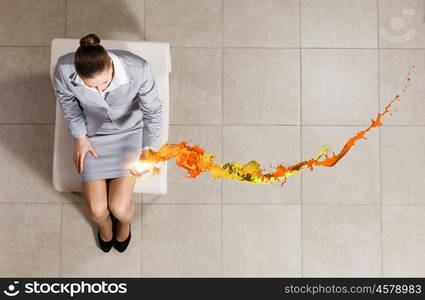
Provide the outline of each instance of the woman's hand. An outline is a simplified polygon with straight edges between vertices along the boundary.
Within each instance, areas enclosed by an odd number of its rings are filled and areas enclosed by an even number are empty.
[[[99,157],[89,141],[86,136],[82,136],[77,138],[76,139],[73,158],[75,166],[78,172],[81,173],[83,170],[84,159],[87,152],[91,152],[93,156],[97,158]]]
[[[150,171],[148,169],[144,170],[143,170],[139,172],[138,171],[134,169],[131,169],[129,170],[132,175],[136,177],[140,176]],[[139,160],[142,161],[147,157],[148,150],[146,150],[142,152],[139,157]]]

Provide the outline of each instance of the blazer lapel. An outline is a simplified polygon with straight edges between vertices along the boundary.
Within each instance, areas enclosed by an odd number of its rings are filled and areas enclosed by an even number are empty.
[[[109,92],[106,93],[104,101],[106,101],[109,106],[113,106],[115,104],[113,103],[117,103],[122,99],[127,99],[131,97],[132,97],[131,92],[133,88],[137,83],[137,81],[132,69],[129,65],[125,59],[125,57],[121,57],[118,53],[113,50],[108,50],[119,56],[120,56],[124,69],[128,78],[129,79],[127,83],[122,84],[118,87]]]

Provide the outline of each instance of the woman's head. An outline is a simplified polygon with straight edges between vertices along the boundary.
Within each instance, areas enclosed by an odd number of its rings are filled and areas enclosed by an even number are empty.
[[[74,63],[76,71],[85,84],[90,87],[96,88],[99,90],[104,90],[110,83],[113,77],[113,65],[112,60],[105,49],[100,43],[100,39],[96,34],[92,33],[80,39],[80,45],[75,54]]]

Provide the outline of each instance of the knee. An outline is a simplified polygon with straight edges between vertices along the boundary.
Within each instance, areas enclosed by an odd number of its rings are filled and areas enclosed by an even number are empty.
[[[99,203],[95,204],[88,205],[88,209],[90,217],[95,221],[99,221],[103,220],[109,215],[109,211],[107,205]]]
[[[130,201],[119,201],[119,199],[114,199],[110,204],[110,209],[114,216],[119,220],[124,222],[128,222],[131,220],[132,216],[133,209],[132,209],[134,204]]]

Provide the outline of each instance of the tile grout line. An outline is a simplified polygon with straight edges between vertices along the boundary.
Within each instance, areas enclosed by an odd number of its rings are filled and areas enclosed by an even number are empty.
[[[62,273],[62,242],[63,222],[63,210],[64,202],[63,195],[61,195],[61,214],[60,231],[60,235],[59,233],[60,238],[59,261],[59,277],[61,278],[63,274]]]
[[[257,47],[241,46],[233,47],[227,46],[229,47],[222,47],[224,49],[235,49],[248,50],[252,49],[277,50],[281,49],[282,50],[297,50],[301,49],[314,50],[377,50],[377,47],[355,48],[346,47],[348,48],[340,47],[333,47],[335,48],[329,47]],[[0,48],[26,47],[37,48],[51,48],[51,45],[23,45],[15,44],[17,45],[10,44],[8,45],[0,45]],[[221,47],[214,47],[194,46],[170,46],[171,49],[216,49],[220,51]],[[395,48],[381,47],[378,49],[387,50],[407,50],[412,51],[421,50],[425,50],[425,47],[409,48],[408,47],[404,48]],[[139,41],[138,39],[133,41]]]
[[[60,238],[59,257],[59,277],[62,277],[63,273],[62,266],[62,248],[63,236],[62,238],[63,230],[63,216],[64,198],[63,193],[61,193],[61,209],[60,232],[59,236]],[[67,33],[66,26],[67,28],[67,14],[68,0],[65,0],[65,19],[64,23],[65,33],[65,39],[67,35]]]
[[[253,49],[283,49],[281,50],[290,49],[296,50],[300,49],[323,50],[374,50],[378,49],[376,46],[375,48],[367,47],[363,48],[343,47],[285,47],[262,47],[240,46],[234,46],[236,47],[227,46],[222,49],[242,49],[246,50]],[[50,48],[52,45],[28,45],[11,44],[7,45],[0,45],[0,48],[15,47],[39,47]],[[183,48],[194,49],[221,49],[221,47],[216,47],[194,46],[171,46],[170,44],[170,48],[180,48],[185,49]],[[425,47],[410,48],[408,47],[404,48],[396,47],[392,48],[386,47],[379,48],[379,49],[394,50],[425,50]],[[138,41],[137,39],[133,41]]]
[[[371,123],[365,124],[305,124],[304,125],[300,124],[168,124],[171,126],[214,126],[219,127],[224,125],[227,126],[266,126],[287,127],[317,127],[326,126],[333,127],[331,126],[337,127],[346,126],[344,127],[363,126],[369,126]],[[25,126],[55,126],[55,123],[20,123],[0,122],[0,126],[16,125]],[[386,127],[421,127],[419,128],[425,127],[425,124],[421,125],[422,124],[385,124]]]
[[[269,202],[227,202],[222,204],[223,206],[244,205],[248,205],[283,206],[299,206],[301,203],[291,203]],[[185,205],[220,205],[221,202],[206,202],[202,203],[188,202],[181,202],[177,203],[173,202],[151,203],[149,202],[142,205],[146,206],[153,206],[170,205],[174,206]],[[336,205],[347,206],[380,206],[381,203],[378,202],[374,204],[366,203],[332,203],[304,203],[303,206],[332,206]],[[24,204],[29,205],[50,205],[55,204],[59,205],[62,203],[60,201],[56,202],[14,202],[5,201],[7,202],[0,202],[0,206],[3,205],[19,204],[20,205]],[[418,206],[420,207],[425,206],[425,203],[383,203],[382,202],[382,206]],[[84,204],[84,202],[74,201],[69,200],[69,201],[64,200],[64,204]],[[142,206],[141,203],[135,203],[136,206]]]
[[[64,25],[65,30],[65,34],[64,35],[66,39],[67,37],[67,12],[68,4],[68,0],[65,0],[65,16],[64,21],[65,25],[64,23],[65,27]]]
[[[148,0],[144,0],[143,3],[143,12],[144,16],[142,17],[144,17],[143,22],[143,40],[146,41],[146,1]]]
[[[143,222],[144,217],[143,215],[144,209],[143,198],[144,200],[143,193],[141,193],[140,196],[141,203],[140,207],[141,213],[140,212],[141,222],[141,227],[140,225],[141,232],[140,234],[141,240],[140,257],[141,261],[140,262],[141,266],[140,275],[142,279],[143,277],[143,272],[144,268],[143,261],[143,248],[144,244],[143,239],[143,227],[144,229]]]
[[[379,141],[378,145],[379,149],[379,189],[380,216],[380,231],[381,229],[380,235],[381,257],[381,277],[383,277],[383,271],[384,267],[383,266],[384,262],[383,257],[384,250],[383,249],[383,216],[382,193],[382,177],[383,171],[382,173],[383,168],[382,155],[382,142],[381,144],[382,137],[381,130],[381,126],[379,126]],[[378,47],[377,52],[378,84],[378,112],[381,108],[381,93],[380,82],[381,78],[380,69],[380,52],[379,29],[379,0],[376,0],[377,18],[377,45]]]
[[[299,201],[295,203],[267,202],[227,202],[222,204],[225,206],[240,205],[270,205],[268,206],[278,205],[283,206],[300,205]],[[328,203],[304,203],[303,206],[330,206],[335,205],[358,206],[380,206],[381,204],[379,202],[372,204],[364,202],[362,203],[355,203],[351,202],[347,203],[337,203],[332,202]],[[148,203],[143,204],[144,206],[152,206],[171,205],[175,206],[184,205],[220,205],[221,202],[205,202],[201,203],[191,202],[177,202],[179,203],[172,202],[152,203]],[[0,202],[0,206],[3,205],[7,205],[16,204],[20,205],[24,204],[33,205],[50,205],[55,204],[59,205],[62,203],[60,201],[56,202],[13,202],[8,201],[4,202]],[[425,206],[425,203],[382,203],[382,207],[383,206]],[[71,200],[64,200],[64,204],[84,204],[84,202]],[[141,203],[135,203],[136,206],[142,206]]]
[[[300,49],[319,50],[375,50],[379,48],[375,47],[300,47],[276,47],[272,46],[268,47],[240,46],[224,46],[221,48],[228,49],[239,49],[243,50],[256,49],[263,49],[267,50],[269,49],[273,50],[275,49],[290,50],[288,49],[296,50]],[[193,49],[191,48],[198,49],[219,49],[222,47],[206,46],[171,46],[171,48],[186,48]],[[383,47],[379,49],[396,50],[425,50],[425,47],[410,48],[408,47],[402,48],[404,47]],[[2,46],[5,47],[11,47],[9,46]],[[42,47],[41,45],[37,47]],[[38,46],[33,46],[36,47]]]
[[[224,59],[223,55],[224,37],[224,0],[221,0],[221,160],[223,164],[224,159],[223,146],[224,140],[223,138],[224,134],[223,123],[223,107],[224,73]],[[221,185],[221,216],[220,241],[221,239],[220,246],[220,277],[223,278],[223,239],[224,241],[223,234],[223,196],[223,179],[220,179]]]
[[[375,50],[379,48],[375,47],[300,47],[276,47],[272,46],[268,47],[248,46],[224,46],[221,48],[228,49],[239,49],[243,50],[256,49],[283,49],[281,50],[289,49],[296,50],[300,49],[323,50]],[[425,50],[425,47],[387,47],[383,47],[378,49],[397,50]],[[206,46],[171,46],[171,48],[186,48],[193,49],[191,48],[198,49],[219,49],[222,47]],[[40,46],[34,45],[36,46],[27,46],[30,47],[44,47]],[[13,47],[11,46],[2,46],[5,47]]]
[[[300,104],[299,110],[300,110],[299,114],[300,120],[300,158],[302,161],[302,151],[303,147],[302,138],[302,122],[303,124],[302,117],[302,50],[301,46],[302,40],[302,34],[301,30],[302,25],[301,14],[302,0],[299,0],[299,47],[300,45],[299,52],[299,78],[300,96],[299,94],[300,99],[299,106]],[[301,261],[301,268],[300,273],[302,278],[304,277],[303,270],[303,262],[304,264],[303,258],[304,254],[303,243],[303,192],[302,194],[303,188],[303,175],[301,171],[300,186],[300,240],[301,246],[300,244],[301,255],[300,253]]]
[[[304,127],[315,126],[335,126],[339,127],[344,126],[350,127],[348,126],[366,126],[366,127],[370,125],[370,123],[358,124],[303,124],[305,125],[299,124],[254,124],[250,123],[252,124],[225,124],[223,125],[230,126],[277,126],[296,127],[300,126]],[[386,127],[425,127],[425,124],[385,124]],[[172,126],[222,126],[219,124],[180,124],[174,123],[176,124],[169,124]],[[21,124],[14,123],[10,124],[3,124],[4,125],[41,125],[39,124]],[[54,125],[52,124],[46,124],[49,125]],[[1,126],[2,124],[3,123],[0,123]]]

